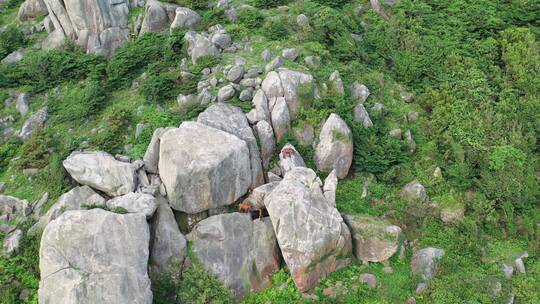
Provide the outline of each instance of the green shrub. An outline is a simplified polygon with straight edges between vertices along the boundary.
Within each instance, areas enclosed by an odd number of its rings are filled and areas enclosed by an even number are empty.
[[[195,10],[201,10],[208,9],[210,4],[208,0],[176,0],[172,1],[179,5],[184,7],[188,7]]]
[[[28,141],[23,144],[21,148],[21,158],[19,161],[20,166],[23,168],[37,168],[39,169],[45,167],[48,163],[49,151],[50,143],[50,139],[47,134],[41,131],[33,134]]]
[[[288,0],[254,0],[254,5],[259,8],[266,8],[264,9],[273,8],[282,5],[284,5],[288,3]]]
[[[17,140],[13,140],[8,142],[7,142],[0,146],[0,172],[5,172],[12,158],[19,154],[20,146],[21,146],[21,142]]]
[[[319,4],[335,8],[342,8],[342,7],[350,2],[350,0],[312,0],[315,2]]]
[[[88,119],[99,112],[105,104],[107,94],[106,90],[102,84],[96,81],[90,81],[84,86],[67,86],[63,93],[56,94],[52,94],[49,99],[49,113],[53,116],[52,120],[56,122],[79,122],[85,119]]]
[[[255,9],[242,9],[238,14],[238,23],[245,25],[247,29],[256,29],[261,28],[264,22],[264,16],[259,10]]]
[[[271,22],[266,22],[261,30],[262,30],[262,34],[267,38],[271,40],[282,40],[286,39],[289,34],[289,32],[287,28],[283,22],[279,21],[269,21]]]
[[[12,52],[22,47],[24,47],[27,41],[24,35],[21,30],[17,26],[11,25],[5,29],[0,32],[0,57],[2,59]]]
[[[140,91],[147,101],[153,103],[162,103],[168,100],[174,99],[177,95],[175,90],[173,89],[179,80],[179,75],[175,72],[165,72],[158,75],[155,74],[149,75],[142,82],[140,86]]]
[[[123,136],[125,134],[125,130],[130,123],[133,115],[125,109],[115,108],[105,115],[103,129],[91,137],[91,144],[95,146],[96,148],[113,153],[120,151],[123,146],[122,134]]]

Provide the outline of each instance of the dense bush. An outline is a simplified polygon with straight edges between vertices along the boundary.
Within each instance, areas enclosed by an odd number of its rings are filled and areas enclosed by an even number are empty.
[[[37,168],[39,169],[45,167],[48,163],[50,140],[47,134],[43,132],[39,132],[34,134],[33,134],[31,138],[23,144],[21,148],[22,156],[19,161],[21,168]]]
[[[271,8],[287,4],[288,0],[254,0],[254,3],[256,7],[261,8]]]
[[[18,49],[19,48],[24,46],[27,40],[21,30],[17,27],[12,25],[7,27],[6,29],[0,31],[0,58],[4,58],[10,53]]]
[[[188,7],[195,10],[199,10],[208,9],[211,3],[207,0],[173,0],[175,1],[172,1],[181,6]]]
[[[93,115],[97,114],[103,107],[106,99],[107,93],[105,87],[97,81],[91,81],[82,86],[69,86],[64,89],[63,92],[51,95],[49,99],[49,113],[53,115],[52,119],[56,122],[80,122],[81,120],[88,119]]]
[[[256,29],[260,28],[263,24],[265,19],[263,14],[258,10],[254,9],[242,9],[238,14],[238,22],[244,25],[249,29]]]
[[[265,23],[261,30],[263,35],[268,39],[273,40],[281,40],[286,39],[289,34],[289,32],[286,25],[281,21],[271,21]]]

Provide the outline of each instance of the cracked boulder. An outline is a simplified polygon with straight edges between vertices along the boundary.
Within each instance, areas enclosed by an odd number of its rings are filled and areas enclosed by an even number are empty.
[[[149,194],[141,193],[136,193],[132,192],[125,195],[117,197],[107,201],[106,205],[109,210],[119,210],[119,209],[128,213],[140,213],[144,215],[148,219],[150,219],[156,210],[157,206],[155,197]]]
[[[315,163],[318,169],[323,172],[330,172],[335,169],[337,177],[341,179],[345,178],[347,175],[352,162],[353,150],[352,132],[345,122],[336,114],[331,114],[322,127],[319,137],[319,141],[315,150]]]
[[[159,173],[166,190],[171,207],[176,210],[192,214],[218,207],[232,204],[247,192],[252,183],[249,148],[245,141],[236,136],[209,126],[195,122],[183,122],[179,128],[169,130],[161,136],[159,159]]]
[[[241,298],[251,292],[259,291],[271,285],[271,276],[279,270],[279,251],[271,222],[268,218],[252,220],[249,214],[230,213],[210,217],[198,223],[188,237],[192,244],[192,251],[205,268],[226,286],[231,289],[235,297]]]
[[[256,138],[245,115],[240,108],[227,104],[219,103],[211,106],[199,115],[197,120],[198,122],[236,136],[247,144],[249,151],[251,170],[251,176],[252,180],[251,184],[251,188],[254,188],[264,183],[264,175],[262,167],[262,160]]]
[[[68,158],[63,161],[63,165],[66,170],[74,180],[83,185],[87,185],[93,188],[104,192],[111,196],[120,196],[134,191],[137,184],[137,180],[136,173],[137,167],[133,164],[119,161],[109,154],[105,152],[97,151],[99,152],[73,152]]]
[[[172,4],[164,3],[154,0],[151,0],[146,2],[145,9],[144,18],[142,22],[141,28],[139,32],[139,36],[141,36],[145,33],[150,32],[162,32],[168,30],[170,23],[175,19],[177,5]]]
[[[290,271],[295,284],[299,290],[304,291],[311,289],[316,286],[319,281],[334,271],[345,266],[350,262],[347,256],[351,250],[351,236],[349,231],[337,209],[328,202],[323,194],[322,183],[313,170],[297,166],[287,173],[282,181],[274,189],[271,193],[266,196],[264,202],[270,216],[282,255]]]
[[[56,40],[71,39],[79,45],[87,50],[87,53],[102,55],[109,58],[114,52],[117,49],[129,40],[130,32],[128,25],[128,19],[129,7],[128,0],[44,0],[46,6],[50,17],[55,29],[50,35]]]
[[[149,253],[149,241],[150,237],[149,228],[144,215],[140,214],[118,214],[99,209],[68,211],[49,224],[45,229],[42,236],[39,253],[40,281],[38,294],[40,303],[80,303],[151,304],[153,299],[147,269]]]
[[[364,262],[384,262],[394,255],[399,249],[403,240],[403,236],[401,228],[390,223],[382,219],[366,215],[350,214],[352,215],[345,214],[343,217],[351,231],[353,243],[353,251],[358,260]]]

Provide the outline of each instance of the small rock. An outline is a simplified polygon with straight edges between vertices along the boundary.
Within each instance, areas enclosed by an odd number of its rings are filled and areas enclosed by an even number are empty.
[[[412,153],[414,153],[416,150],[416,144],[413,138],[412,139],[412,134],[410,130],[408,130],[404,133],[404,137],[406,141],[409,148],[409,152]]]
[[[146,216],[147,219],[150,219],[156,210],[157,206],[156,199],[152,195],[141,193],[133,193],[133,192],[122,196],[116,197],[106,202],[106,204],[109,209],[115,211],[119,208],[123,209],[128,213],[140,213]]]
[[[138,123],[136,126],[135,138],[137,138],[141,135],[143,131],[146,126],[146,125],[142,123]]]
[[[407,113],[407,120],[409,123],[413,123],[416,122],[419,116],[419,113],[415,111],[411,111]]]
[[[235,90],[233,86],[229,84],[219,89],[217,97],[218,102],[224,102],[231,99],[233,97],[234,97],[236,91]]]
[[[272,56],[269,50],[268,49],[264,49],[261,54],[262,59],[266,62],[269,62],[272,58]]]
[[[48,116],[46,106],[30,116],[25,122],[19,133],[18,137],[24,141],[28,140],[35,132],[42,128]]]
[[[309,19],[306,15],[302,14],[301,14],[297,16],[296,21],[299,26],[304,28],[308,28],[310,26],[309,23]]]
[[[376,102],[372,107],[371,110],[378,113],[382,112],[384,109],[384,105],[380,103]]]
[[[13,64],[18,62],[22,60],[23,58],[23,53],[19,51],[14,51],[6,56],[5,58],[0,61],[0,63],[5,64]]]
[[[287,48],[282,51],[282,57],[286,59],[293,60],[291,61],[297,60],[295,59],[299,56],[299,52],[298,49],[294,48]]]
[[[368,273],[364,273],[359,276],[360,282],[365,283],[367,284],[369,288],[376,288],[377,284],[376,276],[372,274]]]
[[[265,66],[265,70],[267,73],[277,68],[282,66],[284,64],[283,57],[279,56],[275,58]]]
[[[310,146],[314,141],[314,130],[313,126],[307,124],[301,127],[297,127],[293,128],[293,132],[295,139],[297,139],[300,145],[305,146]]]
[[[386,273],[390,274],[394,272],[393,271],[392,267],[388,266],[384,266],[386,267],[383,267],[382,271],[385,273]]]
[[[502,266],[502,271],[504,272],[505,276],[507,279],[511,279],[514,271],[514,267],[505,263],[503,263]]]
[[[525,265],[522,258],[521,257],[517,257],[519,258],[515,259],[515,264],[517,272],[522,273],[520,274],[525,274],[526,272]]]
[[[413,297],[409,298],[406,302],[406,304],[415,304],[417,303],[415,298]]]
[[[28,103],[29,95],[26,93],[21,93],[17,98],[16,104],[16,108],[23,117],[28,111],[29,109],[29,101]]]
[[[442,178],[442,171],[440,167],[436,167],[433,172],[433,177],[438,178]]]
[[[242,101],[247,102],[252,100],[253,99],[254,89],[250,87],[246,89],[245,89],[240,92],[239,99]]]
[[[412,201],[417,200],[421,201],[425,201],[429,198],[428,197],[427,193],[423,185],[418,182],[414,181],[409,183],[402,189],[401,193],[401,197],[407,200]]]
[[[411,261],[411,269],[414,274],[419,275],[423,281],[430,281],[436,274],[438,267],[440,261],[445,254],[445,251],[441,249],[429,247],[414,252]]]
[[[323,290],[323,295],[330,298],[335,298],[336,296],[336,291],[334,287],[335,286],[331,286],[326,288]]]
[[[235,66],[231,68],[227,74],[227,80],[229,80],[231,82],[236,83],[240,82],[240,81],[244,75],[245,71],[243,66]]]
[[[398,128],[399,129],[393,129],[389,131],[389,134],[390,136],[398,139],[402,139],[402,130]]]
[[[3,253],[4,257],[9,258],[19,253],[20,249],[20,243],[23,236],[23,232],[21,230],[17,229],[17,230],[10,232],[5,238],[3,244]]]
[[[321,58],[318,56],[307,56],[306,58],[305,56],[304,62],[307,67],[311,69],[318,69],[321,63]]]
[[[344,94],[344,89],[343,82],[340,75],[339,71],[335,70],[330,76],[329,79],[329,88],[333,94],[335,94],[339,96],[343,96]]]
[[[365,129],[373,126],[373,124],[368,113],[363,104],[359,103],[354,109],[353,117],[356,122],[361,122]]]
[[[367,99],[369,97],[370,93],[369,89],[365,85],[358,82],[355,82],[351,87],[351,97],[359,103],[363,104]]]
[[[195,29],[202,19],[200,15],[196,12],[188,8],[184,7],[177,7],[176,10],[176,15],[171,25],[171,29],[184,28],[191,29]]]

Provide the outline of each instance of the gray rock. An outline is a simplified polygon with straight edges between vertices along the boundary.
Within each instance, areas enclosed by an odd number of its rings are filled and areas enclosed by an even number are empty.
[[[501,267],[502,270],[506,278],[507,279],[511,279],[513,275],[514,271],[514,267],[505,263],[503,263]]]
[[[244,201],[244,203],[248,203],[256,209],[261,209],[265,207],[264,203],[264,199],[272,192],[279,183],[280,182],[270,182],[268,183],[260,186],[254,189]]]
[[[282,57],[281,56],[277,56],[277,57],[270,61],[265,67],[265,72],[267,73],[274,70],[279,67],[281,67],[284,63],[284,61]]]
[[[241,298],[249,293],[261,290],[271,285],[271,276],[279,270],[279,252],[273,229],[269,219],[256,220],[252,221],[249,214],[231,213],[213,216],[201,221],[188,236],[193,245],[193,252],[205,268],[226,286],[233,290],[234,297]]]
[[[402,138],[402,130],[398,128],[397,129],[393,129],[389,131],[389,134],[390,136],[395,138],[400,139]]]
[[[314,96],[312,88],[313,89],[314,80],[312,75],[297,71],[288,70],[288,69],[282,68],[278,69],[280,79],[284,94],[283,94],[288,106],[291,119],[296,118],[296,114],[300,108],[301,104],[301,97],[308,100],[304,101],[310,103]],[[266,95],[269,99],[270,96]]]
[[[104,192],[111,196],[120,196],[134,191],[137,184],[136,172],[137,167],[133,164],[118,161],[108,153],[99,151],[100,152],[73,152],[68,158],[63,161],[63,165],[66,170],[71,176],[75,180],[80,184],[87,185],[93,188]]]
[[[269,62],[271,60],[272,56],[269,50],[268,49],[264,49],[261,54],[262,59],[266,62]]]
[[[369,90],[365,85],[358,82],[354,82],[351,86],[351,97],[358,103],[362,104],[366,101],[370,94]]]
[[[329,172],[335,169],[337,177],[341,179],[347,176],[352,160],[353,149],[352,132],[344,121],[336,114],[331,114],[322,127],[319,137],[319,141],[315,150],[315,163],[318,169],[324,172]]]
[[[270,124],[266,120],[261,120],[256,124],[255,129],[257,135],[260,143],[261,152],[261,156],[264,170],[267,170],[276,148],[276,144],[274,135],[273,130]]]
[[[166,132],[172,128],[157,128],[154,132],[152,138],[143,158],[145,169],[147,172],[157,174],[158,172],[159,153],[161,136]]]
[[[198,26],[202,19],[200,15],[196,12],[186,7],[177,7],[176,10],[176,15],[171,25],[171,29],[178,29],[176,28],[185,29],[194,29]]]
[[[321,58],[318,56],[306,56],[304,60],[305,65],[309,68],[312,69],[317,69],[320,67],[321,63]]]
[[[420,201],[422,202],[427,201],[428,197],[427,193],[423,185],[416,181],[413,181],[404,186],[404,187],[401,192],[401,197],[407,200],[412,201]]]
[[[49,41],[45,43],[45,47],[57,47],[61,46],[60,42],[64,39],[71,39],[84,48],[89,53],[102,55],[108,57],[112,55],[115,50],[129,40],[130,32],[128,25],[128,17],[129,9],[127,1],[121,0],[51,0],[44,0],[48,10],[50,17],[55,29],[49,36]]]
[[[416,144],[413,138],[412,139],[412,134],[410,130],[407,130],[404,134],[404,138],[409,148],[409,153],[414,153],[416,150]]]
[[[380,113],[384,110],[384,105],[380,103],[376,102],[375,102],[371,109],[371,110],[375,112]]]
[[[25,122],[22,127],[18,135],[19,138],[24,141],[27,141],[34,133],[43,128],[43,126],[48,117],[47,112],[47,108],[45,107],[30,116]]]
[[[336,207],[336,193],[338,181],[335,171],[336,170],[332,170],[329,175],[325,178],[323,189],[324,195],[328,202],[334,207]]]
[[[233,98],[236,92],[233,86],[229,84],[220,88],[217,95],[217,99],[219,103],[225,102]]]
[[[344,94],[344,89],[343,82],[340,75],[339,71],[336,70],[330,75],[329,80],[329,88],[332,93],[339,96],[343,96]]]
[[[283,97],[284,95],[283,87],[282,86],[280,77],[278,73],[274,71],[272,71],[267,74],[266,78],[262,81],[261,87],[265,94],[268,99],[274,98],[277,97]]]
[[[189,213],[195,213],[214,208],[231,204],[247,192],[252,182],[249,150],[246,142],[233,135],[200,123],[190,122],[184,122],[179,128],[170,130],[161,136],[159,160],[159,173],[166,190],[169,201],[173,209]]]
[[[47,8],[43,0],[25,0],[21,5],[18,12],[17,18],[21,21],[26,21],[40,16],[44,16],[48,14]]]
[[[383,219],[365,215],[352,215],[344,214],[343,217],[350,229],[353,240],[353,251],[358,260],[364,262],[382,262],[386,261],[398,251],[403,241],[403,234],[401,228],[391,224]]]
[[[23,117],[28,111],[29,109],[29,97],[28,93],[22,93],[18,95],[16,103],[16,108]]]
[[[283,49],[282,53],[282,57],[293,61],[299,56],[299,52],[298,49],[294,48],[286,48],[288,49]]]
[[[123,209],[129,213],[139,213],[145,215],[146,219],[150,219],[156,210],[157,206],[155,197],[149,194],[139,193],[133,193],[133,192],[122,196],[116,197],[110,200],[106,203],[107,208],[112,211],[115,211],[119,209]]]
[[[87,186],[82,186],[80,187],[76,187],[60,196],[55,204],[51,206],[45,215],[41,216],[36,224],[30,229],[29,233],[37,233],[46,227],[49,223],[57,218],[66,211],[75,210],[79,210],[91,207],[104,207],[106,202],[104,198]]]
[[[5,64],[12,64],[17,63],[23,59],[23,53],[20,51],[13,51],[12,53],[8,54],[5,58],[0,61],[0,63]]]
[[[177,6],[172,4],[162,4],[161,2],[154,0],[150,0],[146,2],[144,18],[142,22],[141,28],[139,32],[139,36],[141,36],[145,33],[150,32],[163,32],[169,29],[169,23],[171,22],[176,10]]]
[[[252,101],[254,92],[254,89],[250,87],[250,88],[245,89],[240,92],[239,99],[242,101],[247,102]]]
[[[55,29],[54,25],[50,17],[48,16],[46,16],[43,21],[43,24],[45,29],[48,34],[52,33]]]
[[[424,281],[430,281],[436,274],[440,260],[441,260],[445,253],[445,251],[441,249],[429,247],[414,252],[411,261],[411,267],[412,273],[419,276]]]
[[[410,123],[412,123],[416,122],[419,116],[419,113],[416,111],[411,111],[407,113],[407,121]]]
[[[377,280],[375,275],[368,273],[361,273],[359,279],[361,283],[363,283],[367,284],[369,288],[376,288],[377,284]]]
[[[279,184],[265,199],[265,204],[269,213],[283,257],[291,273],[292,278],[297,288],[301,291],[306,291],[316,286],[319,280],[336,270],[347,265],[350,261],[345,257],[351,249],[350,233],[338,211],[327,202],[321,189],[322,183],[313,170],[301,167],[297,167],[286,173],[284,178]]]
[[[309,18],[305,15],[303,14],[301,14],[297,16],[296,21],[299,26],[303,28],[309,28],[310,26],[309,22]]]
[[[314,130],[313,126],[309,125],[306,124],[301,127],[298,126],[293,128],[293,134],[296,140],[303,146],[310,146],[313,144],[314,140]]]
[[[198,122],[236,136],[247,143],[249,151],[251,174],[252,179],[251,188],[254,188],[264,183],[264,177],[262,167],[262,162],[256,138],[247,120],[245,115],[240,108],[226,104],[215,104],[207,109],[198,116]]]
[[[86,211],[68,211],[47,226],[44,230],[40,246],[40,268],[41,278],[38,294],[40,303],[112,303],[125,304],[139,303],[152,304],[152,295],[147,269],[150,232],[143,214],[130,214],[122,215],[113,213],[100,209],[94,209]]]
[[[272,172],[268,172],[267,174],[267,178],[269,183],[275,182],[279,182],[283,179],[281,177]]]
[[[39,219],[42,215],[44,215],[45,210],[44,209],[45,205],[47,202],[49,198],[49,194],[50,193],[46,192],[33,204],[32,209],[32,215],[35,219]]]
[[[360,103],[355,106],[353,114],[353,117],[356,122],[361,122],[365,129],[373,126],[373,124],[368,113],[363,104]]]
[[[227,18],[228,21],[232,23],[236,23],[238,19],[238,14],[236,10],[237,9],[232,8],[225,11],[225,14]]]
[[[21,241],[23,237],[23,233],[21,230],[17,229],[7,234],[4,239],[3,244],[3,252],[2,252],[4,257],[9,258],[19,253],[20,249]]]
[[[526,272],[525,265],[523,260],[522,257],[517,257],[514,262],[516,267],[517,272],[522,273],[520,274],[525,274]]]
[[[4,195],[0,195],[0,216],[5,217],[8,221],[14,219],[21,217],[25,217],[31,214],[32,208],[26,200],[22,200],[12,196]]]
[[[152,241],[151,248],[150,257],[152,273],[156,275],[160,273],[166,273],[177,274],[181,272],[184,261],[187,254],[187,242],[184,236],[180,231],[173,212],[165,199],[161,197],[157,197],[157,210],[151,222],[151,237]]]
[[[279,162],[278,164],[282,174],[284,175],[288,172],[297,167],[306,167],[305,163],[300,153],[296,150],[294,146],[288,143],[281,149],[279,156]]]
[[[223,30],[220,31],[212,34],[211,37],[211,41],[217,46],[222,49],[226,49],[232,45],[232,41],[231,37],[228,33]]]
[[[197,97],[197,99],[198,103],[202,104],[206,104],[217,101],[217,97],[212,94],[209,90],[210,89],[206,88],[202,90]]]
[[[193,42],[190,42],[190,46],[188,50],[194,64],[196,64],[198,59],[202,57],[212,56],[213,57],[220,55],[218,48],[209,40],[209,38],[199,34],[197,34]]]
[[[227,76],[227,80],[234,83],[239,83],[242,78],[243,78],[245,71],[243,66],[234,66],[228,71]]]
[[[276,139],[278,143],[286,136],[290,129],[291,117],[290,119],[289,111],[285,98],[281,97],[277,97],[279,98],[274,98],[274,105],[271,111],[271,119],[272,125]]]

